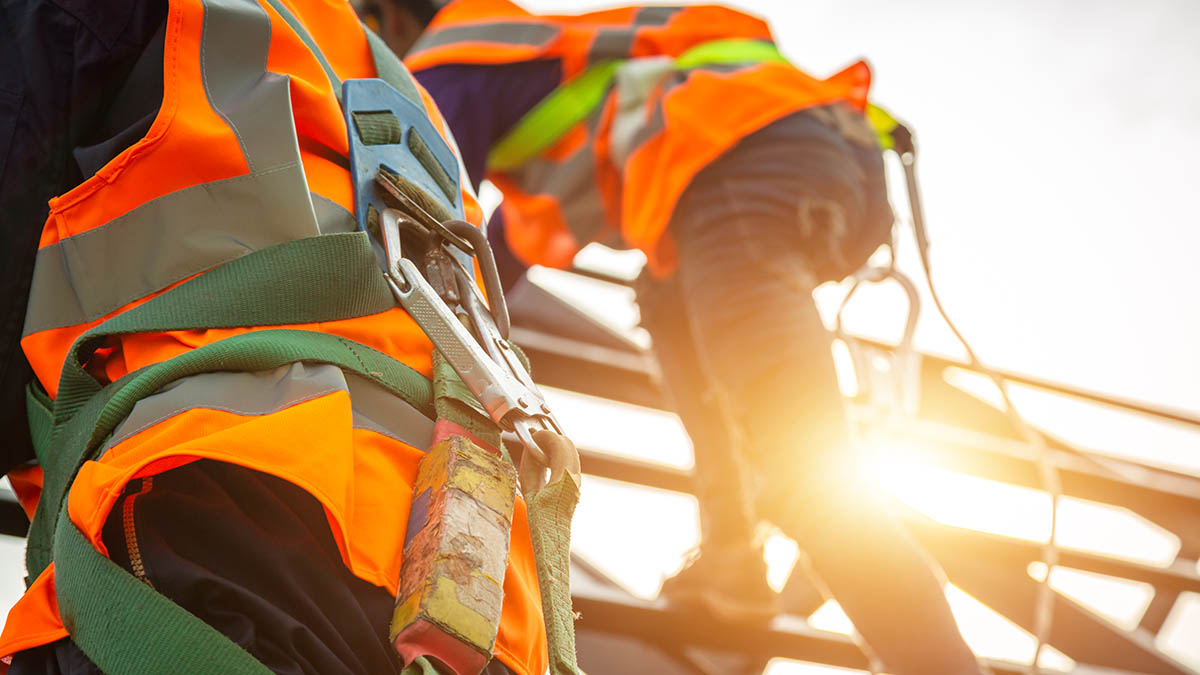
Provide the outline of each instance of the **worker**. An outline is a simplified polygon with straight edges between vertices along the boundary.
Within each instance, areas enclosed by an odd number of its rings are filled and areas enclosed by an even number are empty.
[[[5,426],[16,442],[3,444],[6,475],[30,516],[27,590],[10,612],[0,638],[0,670],[13,675],[72,673],[399,673],[402,665],[388,638],[416,467],[434,432],[428,410],[432,344],[389,292],[367,234],[356,229],[346,123],[339,105],[341,81],[390,72],[400,87],[408,76],[394,55],[366,32],[349,4],[309,0],[127,0],[90,4],[19,0],[0,7],[0,193],[6,298],[2,340],[6,400],[11,402],[10,375],[30,367],[30,436]],[[524,503],[515,506],[500,628],[487,674],[540,675],[548,670],[547,644]],[[407,82],[407,88],[442,134],[446,128],[430,99]],[[460,195],[469,222],[483,222],[472,191]],[[12,352],[14,323],[24,355]]]
[[[490,179],[505,197],[488,225],[496,248],[508,250],[509,283],[531,264],[567,268],[582,246],[594,242],[642,250],[648,261],[636,295],[676,409],[694,441],[702,523],[701,555],[662,588],[665,597],[736,621],[775,614],[778,600],[765,581],[761,549],[751,539],[760,518],[773,522],[802,545],[815,571],[892,674],[979,673],[979,665],[959,634],[933,563],[860,483],[825,331],[811,295],[817,284],[852,274],[888,237],[893,218],[886,196],[879,145],[864,116],[870,73],[860,62],[824,81],[795,68],[781,57],[765,22],[720,6],[630,7],[569,16],[537,16],[506,0],[372,0],[362,10],[435,99],[453,130],[472,180]]]

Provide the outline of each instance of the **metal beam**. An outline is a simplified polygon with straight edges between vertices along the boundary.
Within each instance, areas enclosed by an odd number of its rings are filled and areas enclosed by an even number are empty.
[[[1053,620],[1047,642],[1082,664],[1152,675],[1194,675],[1195,671],[1159,651],[1151,634],[1144,630],[1125,631],[1064,596],[1053,593]],[[1028,631],[1033,632],[1038,582],[1027,575],[1023,566],[1016,568],[1002,553],[993,559],[996,547],[942,546],[947,540],[935,541],[922,536],[922,540],[942,565],[951,581],[970,594]]]

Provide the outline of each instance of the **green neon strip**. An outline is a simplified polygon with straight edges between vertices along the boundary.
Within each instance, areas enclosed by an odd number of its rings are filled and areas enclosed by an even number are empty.
[[[589,116],[603,101],[615,76],[617,68],[624,62],[618,59],[596,64],[562,85],[544,99],[520,120],[508,134],[498,142],[489,154],[487,164],[489,170],[501,172],[517,168],[549,147],[563,136],[575,125]]]

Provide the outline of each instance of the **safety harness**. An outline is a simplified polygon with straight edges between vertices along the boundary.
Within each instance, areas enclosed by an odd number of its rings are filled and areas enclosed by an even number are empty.
[[[179,672],[260,675],[271,672],[247,651],[101,554],[71,520],[66,510],[72,483],[85,461],[98,459],[108,438],[137,402],[181,378],[214,371],[261,371],[296,362],[327,363],[378,384],[431,419],[449,421],[500,447],[500,426],[442,354],[436,353],[433,382],[391,357],[355,341],[324,333],[287,329],[263,329],[224,339],[130,373],[104,386],[86,369],[89,359],[112,336],[136,333],[280,325],[341,320],[384,312],[397,304],[396,292],[380,272],[376,248],[367,231],[299,239],[258,251],[221,265],[87,331],[73,345],[62,369],[57,397],[52,403],[35,383],[28,388],[27,405],[37,459],[44,473],[44,486],[28,536],[27,564],[30,583],[53,561],[59,613],[72,639],[103,671],[114,675]],[[577,673],[568,580],[570,522],[579,493],[577,472],[566,471],[525,492],[553,673]],[[419,93],[406,70],[377,36],[366,31],[380,79],[419,106]],[[312,39],[291,13],[272,0],[271,4],[307,42],[341,95],[339,82]],[[428,673],[430,663],[418,660],[408,668]],[[505,342],[523,368],[528,368],[516,347]],[[389,129],[366,132],[368,139]],[[493,307],[504,299],[492,296]]]

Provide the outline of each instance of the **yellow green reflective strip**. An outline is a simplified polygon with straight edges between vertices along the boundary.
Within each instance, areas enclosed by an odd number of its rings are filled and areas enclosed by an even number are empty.
[[[598,63],[555,90],[529,112],[492,148],[487,161],[487,170],[500,172],[512,170],[522,165],[555,143],[575,125],[587,118],[603,101],[623,60],[611,60]],[[775,45],[767,41],[748,39],[726,39],[707,42],[689,49],[676,59],[675,68],[680,70],[718,64],[788,62]],[[867,117],[883,149],[891,149],[894,144],[891,133],[899,124],[887,111],[873,104],[868,104]]]
[[[603,101],[618,69],[625,60],[610,60],[597,63],[555,90],[529,112],[492,148],[487,161],[487,170],[502,172],[517,168],[550,146],[568,132],[573,126],[587,118]],[[707,42],[692,48],[676,59],[675,68],[682,69],[722,63],[786,62],[776,47],[768,42],[746,39],[728,39]]]
[[[556,89],[529,112],[492,148],[487,160],[487,168],[491,171],[505,171],[515,169],[550,146],[564,135],[575,125],[586,118],[603,102],[622,60],[611,60],[596,64]]]
[[[894,145],[892,133],[899,125],[898,121],[886,110],[872,103],[868,103],[866,113],[869,124],[875,132],[880,145],[883,150],[891,149]]]
[[[678,57],[675,62],[676,69],[683,69],[718,64],[769,62],[778,62],[787,63],[786,59],[774,44],[760,40],[746,39],[725,39],[706,42],[691,48]]]

